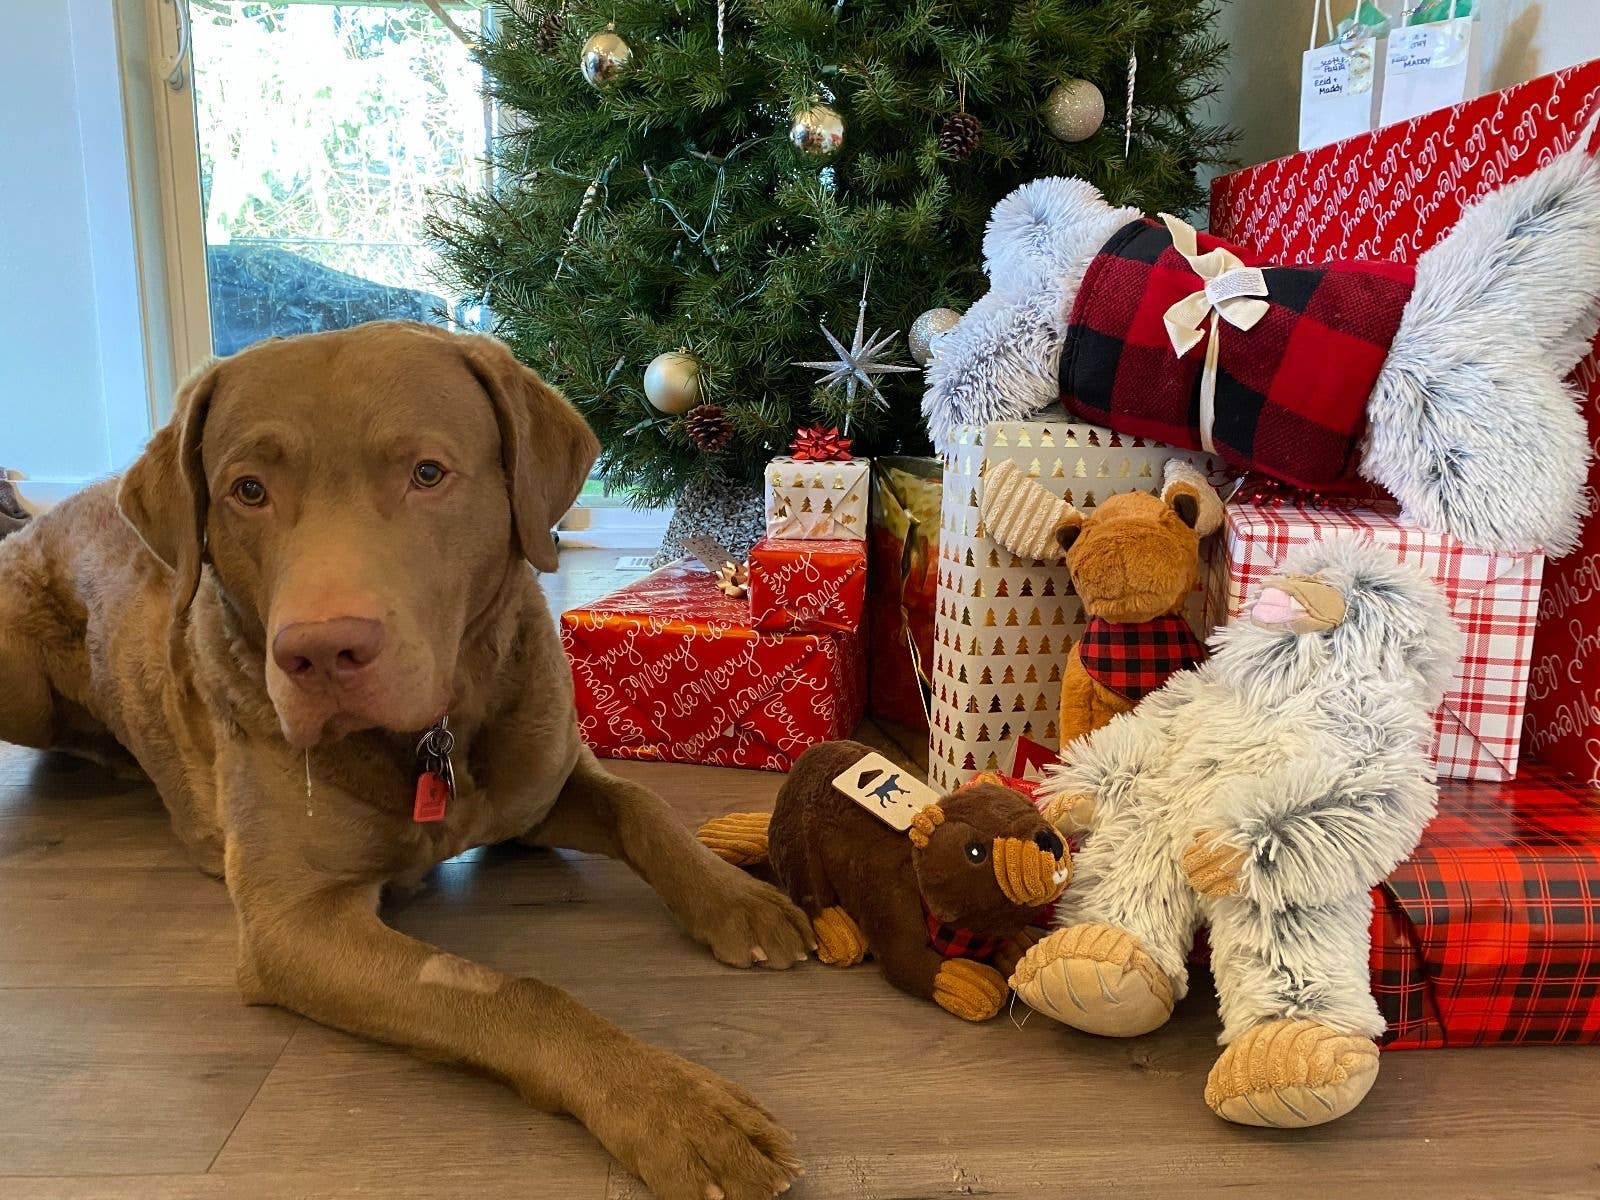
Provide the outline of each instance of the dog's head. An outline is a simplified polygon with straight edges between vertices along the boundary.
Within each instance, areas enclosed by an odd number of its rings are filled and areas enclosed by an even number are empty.
[[[182,389],[171,419],[122,479],[118,506],[154,554],[171,569],[175,617],[188,609],[207,561],[240,628],[264,648],[266,687],[287,741],[299,748],[369,727],[409,732],[426,728],[451,707],[458,655],[470,624],[486,613],[523,558],[545,572],[557,567],[552,528],[575,498],[599,449],[595,437],[574,408],[493,338],[451,334],[417,323],[376,323],[348,330],[262,343],[206,369]]]

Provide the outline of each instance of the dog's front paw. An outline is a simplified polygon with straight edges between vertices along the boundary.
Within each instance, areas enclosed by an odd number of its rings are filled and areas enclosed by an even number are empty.
[[[640,1047],[638,1059],[626,1065],[624,1086],[603,1096],[593,1108],[579,1114],[596,1137],[625,1166],[639,1176],[659,1200],[755,1200],[782,1194],[802,1171],[793,1137],[747,1092],[702,1067],[653,1048]]]
[[[691,910],[679,914],[689,934],[708,946],[718,960],[740,968],[754,964],[780,970],[806,958],[816,944],[810,921],[782,892],[718,860],[704,880]]]

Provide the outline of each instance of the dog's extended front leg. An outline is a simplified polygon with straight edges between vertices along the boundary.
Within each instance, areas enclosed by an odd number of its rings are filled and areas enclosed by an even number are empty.
[[[242,929],[241,983],[248,1001],[279,1004],[325,1024],[443,1059],[472,1065],[504,1079],[541,1110],[572,1114],[663,1200],[769,1197],[786,1188],[799,1169],[792,1139],[752,1097],[701,1067],[641,1042],[593,1014],[564,992],[533,979],[517,978],[450,954],[389,929],[376,915],[377,888],[349,885],[308,893],[285,886],[290,881],[255,878],[229,863],[229,881],[239,909]]]
[[[701,845],[666,803],[645,788],[616,777],[602,768],[589,750],[583,749],[550,814],[522,839],[528,843],[605,855],[626,862],[661,896],[692,937],[708,945],[719,960],[743,968],[754,962],[781,970],[804,958],[816,946],[809,919],[780,892],[722,861]]]

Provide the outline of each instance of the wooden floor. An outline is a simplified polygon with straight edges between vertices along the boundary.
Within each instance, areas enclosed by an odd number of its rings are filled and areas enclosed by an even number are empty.
[[[888,988],[870,965],[845,972],[810,963],[784,974],[722,968],[676,930],[662,905],[622,867],[583,857],[489,849],[441,865],[428,890],[387,912],[396,927],[453,951],[558,984],[633,1031],[703,1062],[754,1090],[797,1133],[809,1172],[791,1194],[803,1200],[909,1200],[920,1197],[1414,1196],[1463,1197],[1600,1196],[1600,1048],[1393,1053],[1368,1103],[1341,1125],[1295,1134],[1239,1129],[1213,1119],[1199,1098],[1218,1026],[1205,979],[1162,1032],[1125,1042],[1083,1037],[1023,1010],[976,1028]],[[70,760],[0,748],[0,1197],[288,1198],[338,1196],[627,1200],[644,1194],[573,1122],[532,1113],[495,1082],[342,1035],[278,1010],[244,1008],[233,991],[234,929],[225,889],[186,864],[153,792]],[[780,779],[771,775],[681,766],[621,765],[622,772],[662,791],[691,821],[728,810],[770,806]],[[617,583],[599,552],[574,554],[554,586],[560,604]]]

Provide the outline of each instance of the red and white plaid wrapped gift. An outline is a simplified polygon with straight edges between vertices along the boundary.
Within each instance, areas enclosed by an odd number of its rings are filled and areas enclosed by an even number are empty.
[[[769,630],[858,633],[862,628],[867,592],[867,550],[865,541],[841,539],[817,540],[763,538],[751,548],[748,563],[748,595],[756,629]]]
[[[1206,623],[1208,630],[1238,616],[1253,588],[1278,571],[1291,550],[1330,537],[1353,532],[1391,548],[1401,560],[1415,566],[1440,586],[1467,643],[1455,678],[1435,716],[1436,734],[1432,754],[1441,777],[1503,781],[1515,777],[1544,559],[1538,553],[1498,553],[1468,545],[1448,536],[1405,525],[1395,515],[1367,508],[1238,503],[1227,507],[1221,554],[1214,556],[1207,586]]]

